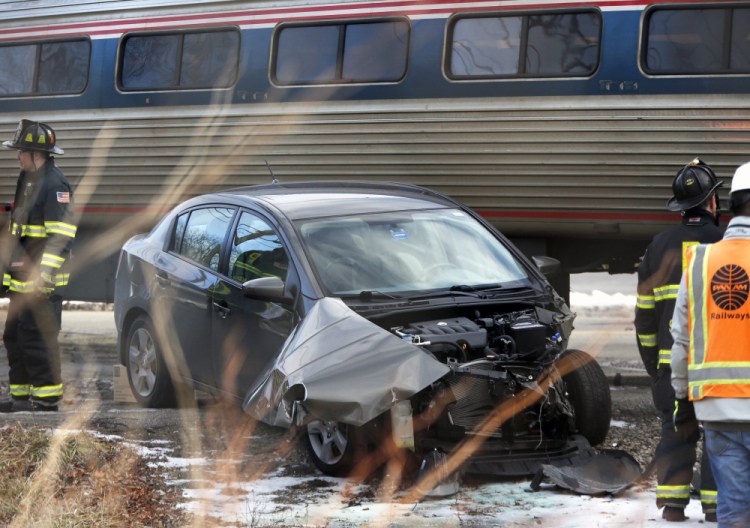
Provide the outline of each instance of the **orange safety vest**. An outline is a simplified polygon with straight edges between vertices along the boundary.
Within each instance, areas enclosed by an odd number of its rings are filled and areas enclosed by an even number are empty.
[[[690,340],[688,359],[688,395],[690,400],[699,400],[706,397],[721,398],[750,398],[750,239],[726,239],[714,244],[693,246],[688,252],[688,266],[686,272],[686,284],[688,296],[688,329]]]

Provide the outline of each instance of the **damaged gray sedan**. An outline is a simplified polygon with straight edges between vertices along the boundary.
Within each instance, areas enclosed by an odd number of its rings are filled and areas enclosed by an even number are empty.
[[[348,474],[364,450],[380,446],[385,439],[420,455],[436,450],[449,452],[459,445],[474,445],[463,467],[468,472],[527,476],[544,464],[569,465],[603,441],[610,424],[610,395],[606,380],[596,361],[583,351],[566,349],[574,316],[534,264],[476,214],[451,199],[426,189],[408,185],[326,182],[250,187],[196,197],[175,208],[149,233],[131,238],[122,249],[116,280],[115,313],[122,363],[126,366],[132,391],[141,405],[148,407],[174,406],[184,386],[238,399],[247,413],[274,426],[303,428],[306,444],[316,467],[329,474]]]

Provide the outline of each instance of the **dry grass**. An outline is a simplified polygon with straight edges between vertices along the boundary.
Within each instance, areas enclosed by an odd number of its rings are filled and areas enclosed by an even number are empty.
[[[146,462],[129,449],[116,442],[99,439],[85,432],[55,431],[14,425],[0,429],[0,525],[12,527],[111,527],[118,526],[139,527],[180,526],[188,523],[177,506],[180,500],[178,491],[168,488],[163,479],[147,467]]]

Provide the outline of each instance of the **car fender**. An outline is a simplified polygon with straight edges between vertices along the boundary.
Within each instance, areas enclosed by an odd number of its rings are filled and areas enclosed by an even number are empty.
[[[333,420],[357,426],[361,426],[388,410],[396,403],[407,399],[450,372],[447,366],[419,347],[379,327],[353,311],[338,298],[323,298],[317,301],[286,341],[279,356],[247,393],[243,403],[245,412],[271,425],[289,427],[295,423],[299,406],[303,407],[305,413],[321,420]]]

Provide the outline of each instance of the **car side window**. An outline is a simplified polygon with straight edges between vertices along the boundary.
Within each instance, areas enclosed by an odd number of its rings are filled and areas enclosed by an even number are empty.
[[[181,255],[213,270],[218,272],[222,250],[222,246],[234,214],[234,209],[222,207],[210,207],[206,208],[193,210],[180,216],[177,220],[171,249]]]
[[[255,215],[248,212],[242,212],[232,240],[229,264],[228,268],[231,278],[243,283],[249,280],[265,277],[276,276],[285,281],[289,265],[289,259],[279,237],[273,229],[266,221]]]

